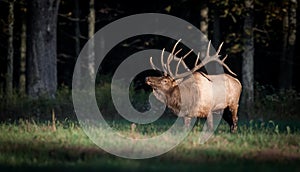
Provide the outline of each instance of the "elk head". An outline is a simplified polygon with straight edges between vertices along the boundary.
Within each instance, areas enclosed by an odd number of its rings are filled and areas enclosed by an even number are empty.
[[[156,77],[147,77],[146,79],[146,83],[150,86],[151,86],[155,95],[160,101],[165,102],[166,97],[164,96],[168,95],[172,95],[170,94],[175,91],[178,87],[178,84],[183,80],[176,80],[171,77],[172,76],[167,75],[166,76]]]
[[[168,92],[172,90],[176,85],[177,87],[177,84],[175,80],[169,76],[163,76],[161,77],[147,77],[146,79],[146,83],[151,86],[154,90],[160,90],[164,92]]]

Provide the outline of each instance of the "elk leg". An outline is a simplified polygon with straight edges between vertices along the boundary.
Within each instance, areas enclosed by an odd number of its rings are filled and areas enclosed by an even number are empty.
[[[190,117],[184,117],[184,125],[187,129],[188,128],[190,127],[191,119]]]
[[[234,107],[230,109],[232,114],[232,118],[233,124],[231,127],[231,132],[234,133],[237,131],[237,126],[238,118],[237,113],[238,109],[238,105],[234,106]]]
[[[232,113],[229,108],[225,108],[227,109],[224,109],[222,118],[227,122],[230,128],[230,132],[231,130],[231,129],[233,126]]]
[[[213,131],[213,114],[211,113],[209,113],[207,117],[207,123],[208,131]]]

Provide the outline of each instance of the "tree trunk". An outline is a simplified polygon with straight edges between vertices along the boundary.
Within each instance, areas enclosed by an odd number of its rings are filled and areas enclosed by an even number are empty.
[[[75,23],[75,53],[76,57],[79,55],[80,51],[80,34],[81,36],[80,27],[80,13],[79,0],[75,0],[74,16],[76,20]]]
[[[284,15],[283,20],[283,40],[282,44],[283,46],[282,51],[282,55],[280,61],[279,85],[281,89],[291,89],[292,87],[293,71],[293,65],[294,55],[296,40],[297,17],[296,12],[297,14],[297,0],[289,0],[285,6],[286,7],[288,12]]]
[[[75,59],[75,63],[78,58],[80,51],[81,44],[80,41],[81,32],[80,29],[80,9],[79,0],[75,0],[74,5],[75,5],[74,9],[75,25]],[[81,76],[81,71],[83,67],[83,64],[79,63],[81,64],[81,67],[77,68],[76,75]],[[79,80],[76,84],[78,87],[80,84]]]
[[[200,41],[201,41],[201,47],[199,47],[201,53],[200,55],[202,60],[204,58],[207,47],[208,32],[209,22],[209,8],[207,2],[208,1],[205,1],[201,3],[200,12],[200,30],[204,36],[202,37]],[[211,64],[209,64],[205,66],[205,71],[206,69],[209,74],[212,74],[213,69]]]
[[[253,107],[254,97],[254,48],[253,27],[253,9],[254,7],[253,0],[245,0],[245,9],[244,30],[244,51],[242,55],[243,56],[242,65],[242,73],[243,89],[241,101],[242,106],[247,118],[249,119],[250,118],[250,114]]]
[[[88,24],[89,22],[88,29],[88,36],[90,40],[94,35],[95,31],[95,15],[94,0],[90,0],[89,5],[89,10]],[[91,40],[93,41],[89,43],[88,52],[88,68],[91,79],[95,73],[95,57],[94,44],[94,40]]]
[[[208,32],[209,20],[209,15],[208,17],[209,9],[207,3],[206,3],[202,5],[200,12],[200,30],[204,35],[208,36]]]
[[[7,51],[8,49],[7,58],[7,64],[6,83],[6,91],[7,95],[11,95],[13,90],[13,75],[14,53],[13,38],[14,34],[13,29],[14,31],[14,1],[9,1],[8,21],[8,46]]]
[[[26,89],[26,78],[25,74],[26,70],[26,26],[26,22],[25,18],[22,18],[21,30],[21,34],[20,53],[20,68],[19,85],[19,92],[23,94],[24,93],[25,95]]]
[[[220,41],[221,37],[220,24],[220,17],[217,7],[216,8],[215,6],[213,11],[211,10],[213,14],[213,25],[212,23],[213,28],[212,43],[212,45],[215,47],[213,48],[217,48],[219,47],[221,43]],[[216,69],[214,69],[216,74],[224,73],[223,67],[221,66],[219,65],[221,64],[215,63],[213,67]]]
[[[28,14],[27,35],[28,33],[27,42],[27,84],[27,92],[30,96],[35,97],[45,96],[50,98],[54,98],[57,87],[57,30],[57,19],[59,4],[59,0],[29,0],[28,3]]]
[[[213,13],[213,31],[212,44],[216,47],[218,47],[219,46],[221,42],[220,43],[221,38],[220,23],[220,15],[218,10],[216,6],[215,8],[212,13]]]

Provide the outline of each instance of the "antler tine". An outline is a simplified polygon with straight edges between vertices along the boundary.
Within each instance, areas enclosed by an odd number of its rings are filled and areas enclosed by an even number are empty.
[[[220,52],[224,42],[222,42],[219,46],[217,51],[216,54],[217,56]]]
[[[174,52],[177,46],[181,40],[180,38],[175,44],[172,50],[172,51],[169,55],[167,61],[167,63],[170,63],[174,57]],[[181,50],[182,49],[178,50],[175,54],[178,54]]]
[[[180,52],[182,51],[182,48],[178,50],[174,55],[174,57]]]
[[[199,51],[197,59],[195,65],[195,67],[190,71],[194,72],[198,70],[204,66],[208,63],[214,60],[217,60],[214,58],[209,58],[211,57],[210,54],[211,40],[209,40],[207,48],[206,55],[199,65],[197,65],[198,63],[198,61],[200,57],[200,53]],[[219,46],[219,47],[218,51],[221,47],[223,46]],[[216,57],[218,57],[218,52],[217,55]]]
[[[228,70],[228,73],[229,71],[232,75],[237,76],[237,74],[235,74],[224,62],[223,64],[223,60],[221,61],[220,59],[219,61],[215,61],[217,62],[223,66]]]
[[[196,66],[198,63],[200,56],[200,52],[198,52],[196,61],[194,66]]]
[[[164,54],[165,48],[163,48],[161,55],[161,63],[164,74],[165,75],[167,75],[166,64],[165,66],[164,59]]]
[[[235,76],[238,76],[232,71],[231,70],[225,63],[224,63],[228,56],[227,54],[222,60],[223,61],[221,61],[223,66],[232,74]]]
[[[177,64],[175,74],[176,77],[178,74],[178,69],[180,64],[183,59],[183,58],[184,57],[180,58],[178,63]]]
[[[177,63],[182,63],[182,64],[187,71],[191,71],[190,70],[186,64],[185,64],[184,60],[192,51],[193,53],[193,49],[190,50],[190,51],[181,58],[177,58],[177,60],[175,56],[174,59],[176,61],[181,61]]]
[[[161,70],[159,68],[155,66],[152,60],[152,57],[150,57],[150,63],[151,67],[155,70]]]
[[[228,56],[227,54],[223,59],[222,61],[224,64],[225,59],[226,60]]]
[[[178,53],[182,51],[182,48],[180,49],[173,55],[173,59],[171,60],[175,59],[173,60],[178,61],[181,59],[176,57]],[[183,56],[186,56],[192,52],[194,50],[192,50],[185,55]]]
[[[182,57],[180,58],[178,58],[174,57],[174,60],[178,61],[176,68],[175,75],[175,76],[178,75],[178,71],[180,63],[182,63],[184,67],[187,71],[191,71],[190,70],[187,66],[183,60],[193,51],[193,49],[191,50],[186,54]]]
[[[209,40],[209,41],[206,53],[206,57],[209,57],[210,55],[209,56],[210,52],[211,40]]]
[[[182,57],[184,60],[192,51],[193,53],[193,50],[192,48],[189,52]]]
[[[174,54],[174,52],[177,46],[182,39],[179,39],[175,44],[172,50],[172,54]]]
[[[182,39],[179,39],[174,46],[172,50],[171,54],[169,54],[167,61],[166,67],[169,75],[173,78],[174,78],[173,72],[171,70],[170,63],[174,58],[175,55],[174,54],[175,50],[177,46],[181,40]],[[180,52],[182,50],[180,50],[176,52],[176,54]]]

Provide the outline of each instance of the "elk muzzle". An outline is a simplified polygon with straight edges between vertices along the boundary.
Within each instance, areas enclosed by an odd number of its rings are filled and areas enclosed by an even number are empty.
[[[146,83],[147,84],[153,88],[153,89],[157,89],[156,84],[157,86],[157,81],[156,77],[146,77],[145,81]]]

